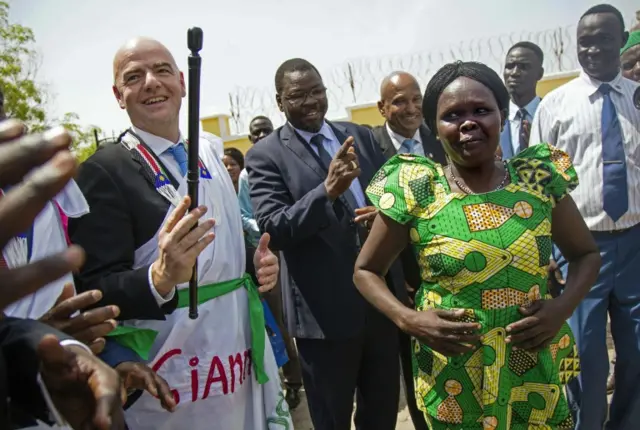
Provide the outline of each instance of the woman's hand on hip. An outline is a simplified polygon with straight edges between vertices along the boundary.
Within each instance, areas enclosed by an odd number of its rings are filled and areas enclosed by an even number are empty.
[[[454,310],[430,309],[423,311],[416,311],[408,321],[404,330],[411,335],[434,350],[446,356],[455,356],[464,354],[473,351],[480,344],[480,336],[479,332],[481,325],[477,323],[458,322],[465,314],[465,310]]]

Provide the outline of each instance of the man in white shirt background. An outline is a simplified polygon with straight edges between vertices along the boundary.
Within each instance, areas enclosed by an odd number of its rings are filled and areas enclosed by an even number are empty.
[[[583,302],[568,320],[576,337],[581,360],[581,375],[569,387],[569,398],[578,430],[602,429],[608,416],[607,429],[618,430],[637,429],[640,419],[640,297],[636,269],[640,264],[640,113],[633,104],[633,95],[638,87],[637,83],[623,77],[620,72],[620,50],[628,39],[621,13],[610,4],[591,7],[580,19],[577,30],[577,52],[582,71],[579,77],[550,93],[541,102],[532,124],[530,143],[547,142],[570,154],[580,181],[572,196],[600,248],[602,263],[599,278]],[[611,329],[616,348],[615,381],[616,387],[608,415],[606,386],[608,370],[606,339],[607,313],[611,320]],[[554,255],[566,277],[566,265],[561,255],[554,249]],[[566,280],[570,284],[572,273]]]
[[[500,148],[504,159],[509,159],[528,147],[530,126],[541,99],[536,94],[537,83],[544,75],[543,61],[544,55],[540,47],[532,42],[524,41],[517,43],[510,48],[505,59],[505,65],[503,74],[505,83],[510,95],[509,113],[500,140]]]

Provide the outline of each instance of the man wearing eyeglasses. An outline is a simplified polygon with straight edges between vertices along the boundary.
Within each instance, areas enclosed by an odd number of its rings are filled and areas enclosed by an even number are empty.
[[[246,159],[251,198],[260,230],[270,234],[272,246],[281,251],[284,258],[281,267],[289,272],[291,284],[283,287],[283,295],[293,295],[292,311],[285,304],[285,315],[291,335],[296,337],[303,379],[312,421],[316,430],[350,430],[354,394],[357,394],[356,424],[358,428],[388,430],[395,429],[399,391],[398,333],[393,324],[370,306],[357,291],[352,281],[355,261],[376,212],[372,211],[363,191],[385,160],[369,129],[350,123],[336,123],[325,120],[328,105],[326,89],[318,70],[305,59],[291,59],[281,65],[275,75],[276,101],[288,122],[265,138],[248,152]],[[404,286],[400,269],[400,285]]]

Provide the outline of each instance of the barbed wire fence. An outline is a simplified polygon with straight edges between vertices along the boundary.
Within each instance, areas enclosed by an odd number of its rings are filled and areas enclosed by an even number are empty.
[[[479,61],[488,65],[501,74],[508,49],[514,44],[520,41],[529,41],[538,44],[545,54],[544,65],[547,74],[574,70],[578,68],[576,54],[575,25],[546,30],[506,34],[495,37],[475,39],[471,41],[462,41],[444,48],[398,55],[356,58],[348,60],[342,64],[327,71],[321,71],[326,86],[329,105],[328,118],[342,118],[346,116],[345,106],[378,100],[380,83],[384,77],[393,71],[400,70],[409,72],[415,76],[423,88],[431,77],[442,65],[456,60]],[[247,131],[249,120],[258,115],[265,115],[271,118],[276,126],[284,124],[285,118],[276,105],[274,89],[269,87],[241,87],[237,86],[229,94],[230,113],[233,134],[242,134]]]
[[[544,62],[545,74],[575,71],[580,67],[577,59],[576,24],[545,30],[516,32],[492,37],[461,41],[446,47],[414,52],[409,54],[359,58],[351,59],[329,70],[321,71],[327,90],[329,109],[327,114],[328,118],[346,118],[346,107],[354,104],[371,102],[379,99],[379,87],[383,78],[393,71],[401,70],[414,74],[423,89],[433,74],[446,63],[458,60],[484,62],[502,75],[506,54],[509,48],[519,41],[529,41],[539,45],[544,54]],[[258,115],[267,115],[277,127],[285,122],[285,118],[276,105],[274,87],[235,87],[229,94],[230,111],[232,131],[236,134],[246,133],[251,119]],[[640,22],[640,10],[625,20],[629,27]]]

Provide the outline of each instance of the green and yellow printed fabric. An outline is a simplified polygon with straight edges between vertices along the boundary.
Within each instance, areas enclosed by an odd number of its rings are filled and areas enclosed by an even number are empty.
[[[366,193],[380,211],[397,222],[409,226],[409,239],[421,269],[422,283],[416,297],[416,309],[464,309],[467,315],[462,319],[482,324],[482,347],[466,355],[447,358],[414,339],[414,377],[418,403],[432,429],[454,430],[485,429],[500,430],[541,429],[573,429],[573,423],[562,387],[579,373],[579,359],[573,336],[566,322],[548,348],[538,353],[531,353],[505,343],[506,326],[522,318],[517,308],[547,297],[547,269],[552,248],[551,231],[551,213],[555,204],[578,185],[577,175],[568,155],[548,144],[540,144],[529,148],[507,162],[510,180],[506,188],[488,193],[468,195],[452,192],[441,166],[426,158],[408,154],[397,155],[385,164],[370,183]]]

